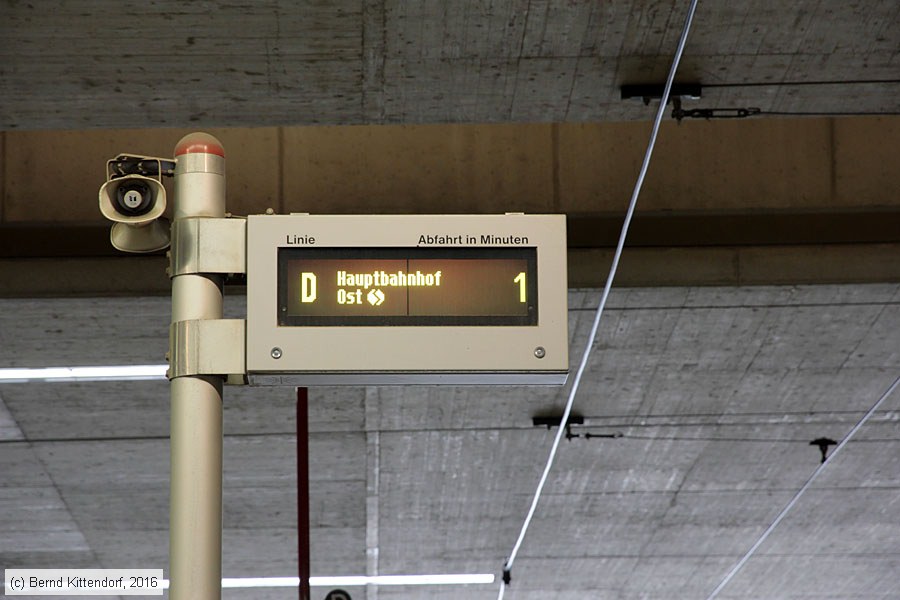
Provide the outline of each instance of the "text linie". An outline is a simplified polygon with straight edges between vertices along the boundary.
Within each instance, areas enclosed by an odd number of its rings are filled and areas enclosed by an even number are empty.
[[[289,234],[286,237],[286,245],[314,245],[316,241],[315,237],[307,235]]]

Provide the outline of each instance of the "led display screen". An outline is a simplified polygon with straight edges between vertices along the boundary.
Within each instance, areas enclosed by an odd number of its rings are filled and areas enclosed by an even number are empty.
[[[278,248],[278,326],[538,326],[537,296],[537,260],[535,247],[419,248]]]

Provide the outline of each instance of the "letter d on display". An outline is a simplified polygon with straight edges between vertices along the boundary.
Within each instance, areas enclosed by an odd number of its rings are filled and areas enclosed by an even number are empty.
[[[317,296],[316,283],[316,274],[303,272],[301,275],[301,303],[311,303],[315,301]]]

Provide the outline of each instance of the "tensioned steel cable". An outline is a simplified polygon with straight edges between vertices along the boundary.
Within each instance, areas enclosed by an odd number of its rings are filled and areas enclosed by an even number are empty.
[[[605,306],[618,266],[624,246],[628,230],[649,165],[662,119],[664,115],[677,69],[681,59],[693,19],[698,0],[691,0],[659,106],[639,174],[634,187],[611,266],[580,363],[571,387],[560,424],[528,512],[512,551],[504,564],[503,579],[500,584],[498,600],[502,600],[507,585],[511,577],[511,570],[534,515],[564,432],[582,377],[587,365]]]
[[[760,537],[744,555],[731,569],[725,577],[706,599],[713,600],[719,593],[733,578],[753,555],[786,516],[819,475],[852,438],[878,409],[883,402],[889,397],[900,384],[900,376],[892,384],[835,448],[827,459],[819,465],[806,482],[782,510],[771,524]]]

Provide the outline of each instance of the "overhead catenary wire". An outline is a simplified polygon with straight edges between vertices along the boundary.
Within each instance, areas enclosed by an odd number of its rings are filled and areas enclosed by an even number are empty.
[[[880,78],[875,79],[820,80],[801,80],[763,81],[725,82],[703,83],[703,88],[733,88],[756,87],[794,87],[817,86],[837,86],[844,87],[858,85],[873,85],[900,84],[900,79]]]
[[[694,109],[694,115],[687,114],[683,117],[696,118],[742,118],[762,116],[808,116],[831,117],[858,116],[900,116],[900,111],[890,108],[883,110],[805,110],[801,111],[781,110],[762,110],[758,108],[734,108],[714,109]],[[717,88],[790,87],[823,86],[838,86],[845,88],[849,86],[882,85],[895,85],[900,84],[900,79],[860,79],[835,81],[819,80],[797,81],[764,81],[703,83],[702,88],[707,89]],[[716,116],[705,116],[702,112],[719,111],[743,111],[743,114],[722,117]]]
[[[896,116],[900,115],[900,111],[775,111],[766,110],[758,112],[760,115],[783,116],[813,116],[830,117],[853,116]]]
[[[610,269],[584,350],[570,390],[557,433],[555,437],[529,509],[512,550],[504,565],[498,600],[502,600],[506,587],[509,583],[512,568],[534,515],[565,430],[583,374],[587,366],[602,316],[624,247],[629,227],[649,165],[662,120],[664,116],[676,72],[681,59],[696,9],[698,0],[691,0],[657,112],[644,158],[633,190]]]
[[[900,377],[896,378],[892,384],[858,422],[835,448],[829,457],[819,465],[805,483],[779,513],[775,519],[744,555],[735,564],[708,597],[707,600],[714,600],[766,540],[777,527],[821,473],[834,459],[853,437],[865,424],[872,415],[877,411],[880,406],[900,385]]]
[[[804,116],[833,117],[856,116],[899,116],[900,112],[894,111],[830,111],[778,111],[762,110],[758,107],[714,108],[704,108],[684,109],[677,106],[672,112],[672,117],[680,122],[685,119],[702,119],[706,120],[733,119],[744,119],[765,116]]]

